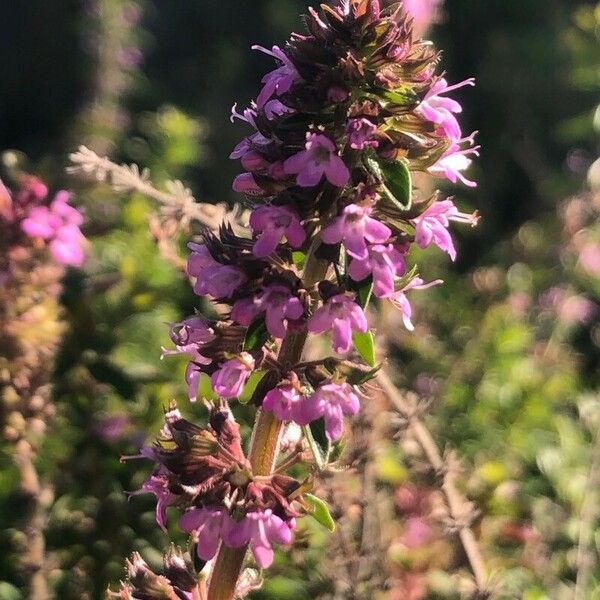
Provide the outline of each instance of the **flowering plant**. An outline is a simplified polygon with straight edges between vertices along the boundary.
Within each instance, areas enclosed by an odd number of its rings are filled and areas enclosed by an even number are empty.
[[[201,565],[210,560],[208,583],[184,587],[166,577],[159,580],[172,597],[206,597],[212,600],[231,600],[251,588],[247,574],[240,576],[248,547],[260,569],[271,566],[274,546],[291,544],[297,519],[309,514],[331,529],[333,522],[324,502],[312,494],[314,475],[333,459],[343,436],[344,418],[360,411],[361,387],[377,375],[374,342],[366,311],[372,297],[392,300],[412,328],[408,290],[429,287],[419,276],[410,248],[436,246],[455,259],[456,251],[448,229],[451,220],[474,225],[478,215],[461,213],[451,200],[414,193],[411,174],[420,171],[473,186],[463,173],[478,151],[472,136],[463,136],[456,117],[462,107],[446,94],[473,81],[450,86],[438,71],[439,55],[430,43],[413,37],[412,23],[399,6],[381,8],[378,0],[337,0],[306,15],[307,34],[293,34],[284,48],[255,48],[276,59],[277,67],[265,76],[256,103],[233,115],[252,129],[230,154],[245,168],[232,185],[251,200],[250,236],[239,235],[225,223],[218,232],[202,231],[200,243],[191,243],[187,272],[195,280],[194,291],[219,307],[217,319],[197,315],[171,327],[174,352],[189,355],[186,377],[190,400],[196,400],[203,377],[209,377],[217,400],[204,399],[210,411],[205,428],[185,420],[174,405],[165,415],[165,425],[156,444],[140,452],[157,465],[142,489],[157,496],[157,521],[163,529],[169,505],[181,510],[180,528],[190,533]],[[258,410],[249,450],[247,454],[229,402],[243,396],[253,380],[250,401]],[[308,336],[330,335],[332,352],[312,361],[302,361]],[[148,587],[149,577],[132,577],[122,588],[122,597],[163,598]],[[279,459],[282,436],[300,426],[303,432]],[[300,480],[289,473],[299,462],[309,467],[308,475]],[[129,572],[148,570],[142,565]]]

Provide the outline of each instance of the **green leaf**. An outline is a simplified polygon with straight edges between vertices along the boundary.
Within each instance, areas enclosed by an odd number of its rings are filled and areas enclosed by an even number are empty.
[[[303,427],[304,435],[315,460],[318,469],[323,470],[328,462],[331,445],[325,434],[325,428],[324,419],[320,418],[312,422],[307,426]]]
[[[358,304],[364,309],[366,308],[372,295],[373,283],[372,275],[360,281],[355,281],[348,277],[348,280],[350,289],[356,293],[356,299]]]
[[[374,337],[371,331],[367,331],[366,333],[361,333],[357,332],[353,333],[353,340],[355,348],[362,358],[366,361],[369,366],[376,367],[375,356]]]
[[[381,160],[380,164],[383,174],[384,189],[392,194],[390,198],[403,210],[409,210],[412,204],[412,185],[410,172],[405,162],[399,160],[391,161],[385,161]]]
[[[252,398],[260,382],[266,374],[266,370],[255,370],[250,376],[244,387],[240,396],[237,400],[242,404],[247,404]]]
[[[306,494],[304,498],[313,510],[308,514],[313,517],[317,522],[331,532],[335,531],[335,523],[331,515],[326,502],[312,494]]]
[[[247,330],[243,344],[243,351],[249,352],[255,349],[263,346],[269,337],[269,336],[264,319],[258,319],[251,323]]]
[[[411,208],[412,202],[412,186],[411,175],[407,165],[404,161],[398,160],[391,161],[374,158],[373,156],[367,156],[364,158],[367,169],[381,181],[382,185],[383,196],[382,200],[391,203],[393,207],[402,211],[407,211]]]

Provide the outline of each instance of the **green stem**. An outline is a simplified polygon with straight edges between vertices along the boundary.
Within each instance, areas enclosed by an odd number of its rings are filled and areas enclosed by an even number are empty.
[[[256,419],[249,453],[249,457],[254,475],[270,475],[273,471],[279,450],[279,443],[282,427],[282,423],[272,413],[259,410]],[[208,596],[208,600],[233,600],[235,593],[235,588],[241,572],[248,546],[237,549],[233,549],[222,544],[216,559],[211,575]],[[278,360],[284,370],[292,367],[301,360],[307,336],[307,330],[289,334],[283,342],[278,356]],[[313,251],[307,259],[304,272],[303,281],[305,288],[309,289],[325,277],[327,273],[328,263],[315,257]]]

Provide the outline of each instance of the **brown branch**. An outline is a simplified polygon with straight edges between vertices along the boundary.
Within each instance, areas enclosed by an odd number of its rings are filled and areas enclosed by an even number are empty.
[[[384,392],[402,417],[407,423],[407,429],[414,437],[420,446],[429,464],[435,472],[442,476],[442,481],[440,487],[446,502],[449,516],[453,523],[465,553],[476,584],[479,597],[488,597],[490,594],[487,570],[478,543],[465,514],[466,501],[455,486],[453,469],[447,469],[447,464],[439,450],[437,445],[429,431],[419,418],[417,413],[396,387],[384,371],[380,371],[378,375],[378,381]]]

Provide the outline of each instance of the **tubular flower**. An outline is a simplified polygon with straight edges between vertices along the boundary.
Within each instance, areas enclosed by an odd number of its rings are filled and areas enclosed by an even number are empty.
[[[449,147],[435,164],[428,169],[431,174],[445,178],[454,183],[460,180],[464,184],[469,187],[476,187],[476,182],[467,179],[462,173],[471,165],[472,161],[468,155],[479,156],[479,146],[472,147],[473,141],[472,136],[453,143]],[[465,148],[460,147],[465,141],[470,145]]]
[[[288,158],[284,163],[284,171],[288,174],[297,174],[296,183],[302,187],[315,187],[324,176],[333,186],[342,187],[346,185],[350,177],[349,171],[343,160],[337,153],[334,143],[324,134],[308,134],[304,150]]]
[[[271,390],[265,395],[262,406],[264,410],[270,411],[279,419],[283,421],[290,421],[295,420],[295,415],[304,398],[299,388],[299,384],[297,376],[293,376],[289,381],[285,381],[281,383],[275,388]]]
[[[475,86],[475,81],[473,77],[452,86],[449,86],[444,78],[439,78],[432,86],[427,93],[418,110],[425,118],[439,126],[452,142],[458,142],[461,137],[461,128],[454,114],[462,112],[462,106],[456,100],[441,95],[465,86]]]
[[[260,234],[253,247],[254,254],[259,257],[264,257],[269,255],[274,251],[281,240],[285,237],[292,248],[299,248],[306,239],[306,234],[296,213],[288,207],[268,205],[256,208],[252,213],[250,219],[250,226],[254,232],[258,231]]]
[[[267,568],[272,564],[274,555],[272,546],[274,543],[286,545],[290,545],[292,538],[293,522],[285,521],[273,513],[271,509],[248,512],[240,522],[231,522],[230,526],[225,535],[225,543],[234,548],[242,546],[248,543],[257,563],[260,568]]]
[[[197,540],[197,553],[200,559],[207,561],[213,559],[216,553],[229,517],[224,509],[217,506],[192,509],[185,513],[180,520],[179,525],[182,530],[193,534]]]
[[[360,406],[358,397],[349,384],[345,383],[340,384],[332,382],[320,386],[316,391],[299,406],[294,419],[299,425],[305,425],[321,417],[324,418],[326,436],[331,441],[337,441],[342,436],[344,415],[352,416],[358,413]]]
[[[395,289],[394,284],[395,278],[404,275],[406,271],[406,264],[404,256],[391,244],[385,245],[378,244],[368,247],[368,257],[363,260],[353,258],[349,266],[348,273],[353,280],[358,281],[365,279],[370,273],[373,278],[373,292],[377,297],[384,298],[392,296]]]
[[[351,204],[344,208],[341,216],[335,218],[333,222],[321,232],[321,239],[328,244],[343,242],[349,255],[354,258],[364,260],[368,258],[367,242],[379,244],[387,242],[392,233],[389,227],[371,217],[372,208]]]
[[[288,287],[276,284],[271,284],[253,298],[246,298],[239,300],[234,304],[232,312],[232,319],[240,324],[248,326],[259,315],[264,313],[267,330],[273,337],[281,339],[286,336],[288,322],[300,319],[304,313],[304,308],[298,298],[292,294]]]
[[[210,295],[216,298],[230,298],[237,289],[241,285],[246,281],[246,277],[243,271],[239,268],[235,266],[221,264],[214,260],[206,246],[190,243],[189,246],[193,254],[189,257],[187,270],[189,275],[197,278],[194,288],[195,293],[202,295]]]
[[[332,343],[334,351],[340,353],[349,352],[353,331],[364,333],[369,329],[366,317],[361,307],[349,297],[342,293],[332,297],[311,316],[308,325],[309,331],[316,334],[332,330]]]
[[[273,71],[264,76],[262,82],[264,86],[257,99],[257,106],[261,109],[274,94],[280,96],[288,92],[294,83],[299,79],[299,75],[294,65],[284,52],[277,46],[273,46],[271,51],[255,44],[252,49],[259,50],[271,56],[280,61],[282,65]]]
[[[365,118],[353,118],[348,121],[347,130],[348,140],[351,148],[355,150],[362,150],[368,146],[376,148],[378,146],[378,142],[373,139],[373,135],[377,130],[377,126],[375,125],[369,120]]]
[[[405,286],[399,290],[396,291],[390,299],[393,305],[397,307],[401,311],[404,325],[410,331],[414,331],[414,326],[411,320],[412,316],[412,307],[405,293],[409,290],[423,290],[443,283],[443,281],[439,279],[428,283],[426,283],[419,277],[415,277]]]
[[[255,366],[254,358],[249,354],[244,352],[238,357],[227,361],[221,364],[218,370],[212,375],[211,379],[213,388],[216,393],[224,398],[231,398],[240,396],[243,387]]]
[[[476,213],[470,214],[459,212],[454,203],[450,200],[438,201],[432,205],[423,213],[418,217],[413,220],[415,227],[415,240],[418,246],[424,249],[433,243],[448,254],[453,261],[456,259],[456,251],[448,229],[450,221],[454,221],[471,224],[473,226],[477,223],[478,217]]]

